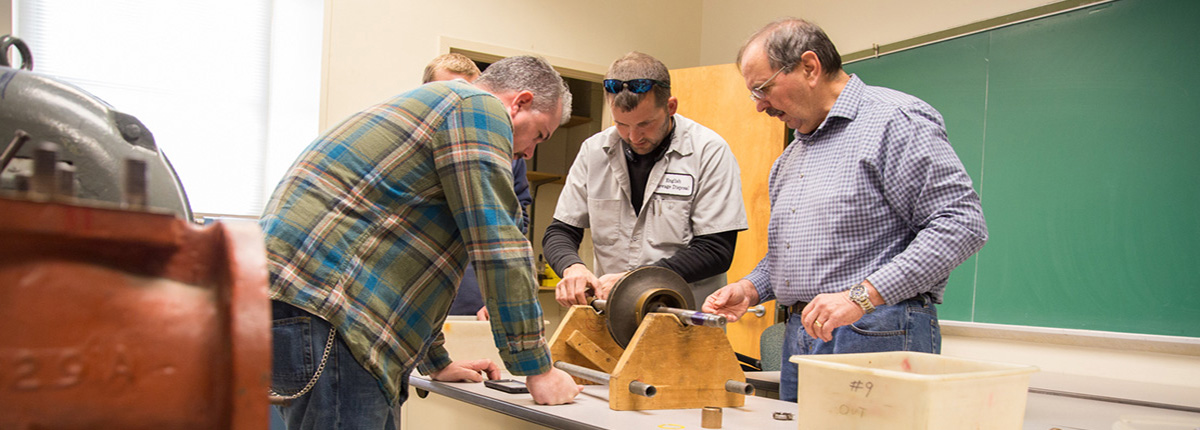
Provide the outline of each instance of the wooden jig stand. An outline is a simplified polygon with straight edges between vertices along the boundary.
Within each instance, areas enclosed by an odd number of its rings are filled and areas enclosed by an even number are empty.
[[[748,384],[722,326],[725,321],[720,317],[719,326],[692,325],[683,323],[692,319],[680,315],[696,314],[696,319],[719,317],[683,310],[676,307],[693,308],[686,283],[670,270],[655,267],[646,267],[632,271],[614,287],[607,303],[601,302],[599,307],[608,306],[603,314],[591,306],[578,305],[571,308],[550,341],[551,355],[557,367],[569,371],[581,384],[608,383],[610,410],[647,410],[715,407],[742,407],[745,402],[745,395],[753,394],[753,387]],[[609,318],[626,320],[614,323],[618,327],[625,323],[636,323],[636,331],[621,345],[622,336]],[[621,297],[632,297],[631,301],[624,301]]]

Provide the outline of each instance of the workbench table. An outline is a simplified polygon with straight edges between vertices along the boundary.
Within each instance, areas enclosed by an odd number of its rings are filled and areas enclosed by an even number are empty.
[[[572,404],[552,406],[536,405],[529,394],[509,394],[485,387],[482,383],[447,383],[432,381],[422,376],[414,375],[408,380],[413,389],[404,407],[409,408],[407,428],[426,428],[435,423],[425,420],[435,417],[440,428],[495,428],[512,429],[521,428],[592,429],[701,429],[701,409],[686,409],[635,411],[614,411],[608,408],[608,386],[588,385]],[[722,408],[722,429],[796,429],[796,421],[782,421],[773,419],[773,412],[795,412],[795,404],[754,396],[747,396],[745,406],[738,408]],[[432,393],[427,398],[420,398],[418,389]],[[486,409],[482,411],[464,407],[463,403]]]

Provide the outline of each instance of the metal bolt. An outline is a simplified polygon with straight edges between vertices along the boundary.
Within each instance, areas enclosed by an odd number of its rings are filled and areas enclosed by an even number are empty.
[[[125,140],[131,142],[140,138],[143,133],[143,129],[138,124],[134,123],[126,123],[120,127],[121,134]]]
[[[69,165],[60,166],[57,170],[58,175],[57,182],[57,196],[65,198],[74,198],[76,193],[75,186],[75,177],[76,167]]]
[[[52,142],[41,142],[35,150],[34,155],[34,172],[31,185],[31,191],[46,196],[52,196],[57,190],[57,145]]]

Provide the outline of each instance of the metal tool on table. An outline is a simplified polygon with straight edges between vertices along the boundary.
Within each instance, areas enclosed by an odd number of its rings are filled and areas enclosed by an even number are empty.
[[[736,407],[744,405],[744,396],[753,394],[753,386],[745,382],[745,376],[724,333],[725,317],[694,311],[695,304],[687,283],[676,273],[662,267],[642,267],[629,272],[614,285],[607,300],[593,300],[590,306],[575,306],[570,309],[551,341],[551,353],[556,366],[586,383],[608,383],[610,408],[616,410],[638,410],[700,408],[705,406]]]

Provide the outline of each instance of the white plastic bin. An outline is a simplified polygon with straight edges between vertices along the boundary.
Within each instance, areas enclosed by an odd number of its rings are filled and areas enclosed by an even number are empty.
[[[943,429],[952,430],[975,429],[1020,429],[1022,425],[1030,375],[1038,370],[1035,366],[978,361],[917,352],[876,353],[794,356],[789,360],[798,365],[798,421],[800,429]]]

